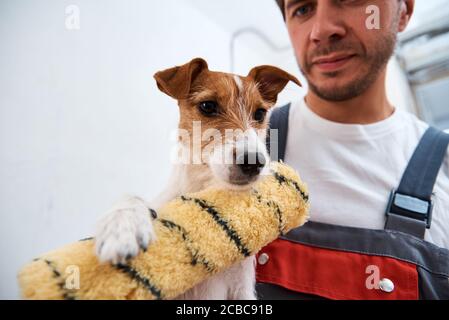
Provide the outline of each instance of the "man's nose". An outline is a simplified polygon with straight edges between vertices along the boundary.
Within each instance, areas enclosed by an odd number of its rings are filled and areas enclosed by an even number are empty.
[[[335,5],[331,4],[330,1],[318,1],[316,11],[310,36],[311,40],[316,44],[324,44],[338,40],[342,38],[346,35],[346,30],[343,19],[341,19],[342,9],[336,8],[335,9]]]

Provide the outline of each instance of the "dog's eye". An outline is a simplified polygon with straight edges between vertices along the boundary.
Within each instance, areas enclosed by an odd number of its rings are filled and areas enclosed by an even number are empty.
[[[266,116],[267,110],[262,108],[260,108],[256,110],[254,114],[254,120],[256,120],[258,122],[262,122],[264,121]]]
[[[210,117],[212,116],[216,116],[218,113],[218,106],[216,102],[212,101],[204,101],[206,102],[202,102],[199,104],[199,108],[202,114],[203,114]]]

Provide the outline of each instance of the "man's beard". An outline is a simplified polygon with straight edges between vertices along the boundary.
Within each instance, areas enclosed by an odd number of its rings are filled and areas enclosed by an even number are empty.
[[[319,48],[312,52],[307,58],[304,67],[300,67],[303,74],[307,80],[310,90],[323,100],[339,102],[349,100],[363,94],[377,79],[380,73],[385,67],[394,52],[397,37],[395,32],[390,32],[385,36],[377,41],[373,49],[368,52],[359,42],[344,42],[344,40],[337,40],[325,48]],[[350,52],[354,53],[354,49],[356,54],[356,58],[362,60],[362,64],[367,67],[357,78],[348,83],[343,86],[330,88],[320,87],[319,83],[312,82],[309,76],[312,66],[311,62],[313,59],[339,52]],[[325,73],[328,78],[338,78],[338,72]]]

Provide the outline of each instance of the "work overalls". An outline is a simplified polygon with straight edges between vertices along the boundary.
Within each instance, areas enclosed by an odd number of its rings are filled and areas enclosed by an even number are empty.
[[[386,222],[384,230],[374,230],[325,224],[311,221],[281,237],[261,250],[257,256],[257,292],[259,299],[449,299],[449,250],[442,248],[423,240],[425,229],[431,227],[432,201],[431,197],[434,184],[445,155],[449,139],[449,135],[430,127],[423,136],[404,173],[397,189],[392,191],[386,213]],[[271,137],[272,143],[277,143],[278,158],[272,156],[273,160],[284,160],[288,128],[289,105],[275,110],[270,119],[270,129],[278,129],[278,139]]]

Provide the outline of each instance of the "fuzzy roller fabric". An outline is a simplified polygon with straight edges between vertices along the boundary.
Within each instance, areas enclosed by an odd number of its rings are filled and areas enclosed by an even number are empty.
[[[273,241],[280,235],[305,223],[308,216],[309,205],[307,188],[293,169],[281,163],[274,162],[271,166],[271,173],[259,181],[251,191],[241,192],[212,189],[179,197],[170,202],[158,211],[158,218],[153,221],[157,238],[147,249],[125,265],[100,264],[94,252],[94,239],[88,239],[79,241],[43,255],[24,267],[19,274],[19,282],[23,298],[30,299],[171,299],[183,293],[208,277],[225,269],[248,256],[256,253],[263,247]],[[73,277],[73,270],[79,270],[79,288],[74,288],[68,285],[69,277]]]

